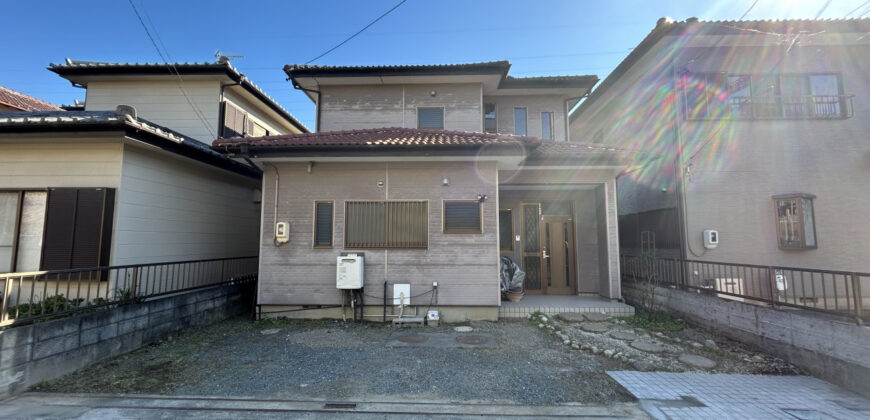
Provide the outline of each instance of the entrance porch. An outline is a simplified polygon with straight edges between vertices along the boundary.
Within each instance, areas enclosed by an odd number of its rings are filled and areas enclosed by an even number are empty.
[[[539,312],[550,315],[569,312],[588,313],[604,313],[611,317],[634,315],[634,308],[627,304],[593,295],[572,296],[558,295],[527,295],[519,302],[503,301],[499,309],[499,319],[524,318],[535,312]]]

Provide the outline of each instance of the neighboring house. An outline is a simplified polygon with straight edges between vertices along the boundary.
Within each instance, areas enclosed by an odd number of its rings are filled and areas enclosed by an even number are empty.
[[[211,131],[224,136],[301,133],[308,130],[226,62],[199,64],[122,64],[69,61],[64,65],[53,65],[49,68],[78,86],[87,87],[85,111],[0,112],[0,273],[252,256],[257,255],[260,217],[260,171],[245,163],[226,158],[198,139],[214,140]]]
[[[870,104],[870,19],[700,22],[695,19],[679,22],[661,19],[653,30],[571,116],[571,140],[644,151],[646,158],[643,167],[619,178],[621,248],[627,254],[655,248],[658,255],[708,261],[846,270],[870,271],[870,250],[865,243],[870,236],[870,195],[860,193],[870,186]],[[715,249],[705,249],[702,236],[705,229],[718,229],[720,242]]]
[[[231,65],[228,59],[223,58],[215,63],[175,63],[169,64],[92,62],[67,59],[64,64],[51,64],[48,69],[71,82],[74,86],[87,88],[84,110],[114,110],[118,104],[133,105],[141,117],[201,141],[210,142],[217,138],[241,136],[256,136],[308,132],[308,129]]]
[[[263,167],[263,210],[258,299],[264,313],[319,317],[342,316],[339,310],[321,307],[342,304],[342,292],[336,288],[336,258],[347,253],[365,254],[365,301],[372,316],[381,316],[382,295],[393,305],[395,284],[409,284],[410,305],[426,307],[433,298],[433,282],[437,282],[437,304],[445,320],[496,319],[500,303],[499,256],[510,256],[526,270],[525,294],[577,295],[586,294],[620,300],[615,191],[615,175],[628,168],[629,156],[618,150],[565,142],[567,110],[598,81],[594,76],[548,77],[523,79],[506,76],[511,64],[504,62],[446,65],[351,67],[289,65],[284,68],[296,88],[304,90],[317,106],[317,133],[216,140],[213,147],[234,157],[249,159]],[[276,240],[276,223],[289,223],[289,242],[282,244]],[[321,308],[310,312],[282,312],[312,306]]]
[[[57,106],[47,102],[24,94],[4,87],[0,85],[0,112],[7,111],[62,111],[63,109]]]

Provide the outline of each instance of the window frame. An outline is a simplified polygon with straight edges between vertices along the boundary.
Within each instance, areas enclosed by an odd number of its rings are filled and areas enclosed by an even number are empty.
[[[548,140],[555,140],[555,132],[554,134],[555,125],[554,121],[555,117],[555,113],[552,111],[541,111],[541,139]],[[549,128],[550,134],[549,138],[544,137],[544,117],[545,113],[549,115]]]
[[[417,128],[427,130],[444,130],[445,128],[446,111],[444,106],[419,106],[415,108],[417,120]],[[441,127],[420,127],[420,109],[425,110],[432,110],[437,109],[441,111]]]
[[[788,251],[799,250],[810,250],[818,248],[818,239],[816,227],[814,203],[813,202],[816,196],[812,194],[802,193],[791,193],[772,196],[774,207],[774,221],[776,229],[776,241],[779,249]],[[782,228],[780,223],[779,208],[779,202],[784,200],[797,200],[797,207],[798,211],[797,220],[799,224],[801,237],[800,238],[801,244],[795,246],[783,245],[782,239]],[[807,227],[805,223],[803,200],[809,203],[809,207],[811,211],[810,218],[812,226],[813,245],[807,245]]]
[[[503,243],[499,240],[499,252],[514,252],[514,234],[513,211],[511,208],[501,208],[498,210],[499,216],[499,238],[501,235],[501,230],[502,226],[501,221],[501,214],[506,211],[510,216],[509,218],[510,222],[509,229],[510,231],[508,248],[505,248]]]
[[[494,103],[484,103],[483,112],[483,132],[488,133],[498,133],[498,108],[497,104],[493,102]],[[493,107],[493,111],[494,115],[492,119],[495,125],[492,131],[487,130],[486,125],[487,119],[486,106],[491,104]]]
[[[335,200],[315,200],[313,208],[313,233],[312,248],[319,249],[332,249],[334,246],[335,222]],[[317,240],[318,236],[318,214],[317,209],[319,204],[331,204],[330,225],[330,233],[329,244],[318,244]]]
[[[483,234],[483,203],[476,199],[444,199],[442,202],[442,233],[447,234]],[[448,228],[447,224],[446,209],[448,203],[475,203],[478,207],[478,229],[468,228]]]
[[[430,217],[431,219],[429,199],[411,199],[389,200],[360,200],[344,200],[344,230],[343,237],[344,239],[343,248],[352,250],[359,249],[395,249],[418,250],[423,250],[428,249],[430,236],[429,229]],[[425,245],[421,246],[402,246],[390,245],[385,237],[384,243],[380,245],[356,246],[348,246],[348,224],[349,223],[348,210],[351,204],[358,203],[384,203],[386,208],[384,221],[385,227],[389,225],[388,213],[389,203],[401,203],[406,202],[421,203],[425,204]]]
[[[528,136],[528,107],[514,107],[514,113],[513,117],[514,121],[514,135]],[[519,110],[522,109],[524,113],[524,134],[517,133],[517,110]]]
[[[13,236],[12,252],[11,257],[10,272],[18,272],[18,256],[20,249],[20,242],[21,224],[23,217],[24,201],[24,197],[27,192],[46,192],[46,207],[50,188],[23,188],[19,189],[11,188],[0,188],[0,193],[17,193],[18,197],[16,213],[16,217]],[[47,213],[47,208],[45,214],[43,215],[42,228],[41,230],[43,239],[39,251],[39,262],[38,267],[34,271],[41,271],[43,262],[42,248],[45,246],[45,240]]]

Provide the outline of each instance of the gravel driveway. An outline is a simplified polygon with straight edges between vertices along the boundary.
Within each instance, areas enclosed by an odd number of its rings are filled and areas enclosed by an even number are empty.
[[[498,343],[497,349],[471,349],[414,347],[396,348],[385,346],[397,328],[376,324],[362,325],[331,321],[263,321],[255,323],[245,319],[231,319],[210,326],[188,331],[165,341],[148,346],[128,354],[104,361],[51,382],[37,385],[32,390],[60,392],[137,393],[169,395],[244,396],[264,398],[309,398],[368,401],[425,400],[447,400],[473,402],[503,402],[527,404],[582,403],[609,403],[634,399],[604,371],[632,369],[630,365],[620,361],[568,349],[527,321],[475,322],[470,324],[476,332],[493,335]],[[418,328],[408,332],[454,333],[451,326]]]

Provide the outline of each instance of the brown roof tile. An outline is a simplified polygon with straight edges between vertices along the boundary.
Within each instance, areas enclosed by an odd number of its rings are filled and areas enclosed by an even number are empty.
[[[63,109],[50,103],[24,94],[4,87],[0,86],[0,104],[4,105],[23,111],[63,111]]]
[[[466,146],[476,146],[492,144],[521,144],[534,145],[540,143],[540,139],[524,136],[475,132],[390,127],[384,128],[281,135],[276,136],[218,139],[213,142],[213,147],[223,149],[227,148],[234,149],[243,144],[253,148],[286,149],[319,148],[332,148],[413,147]]]

